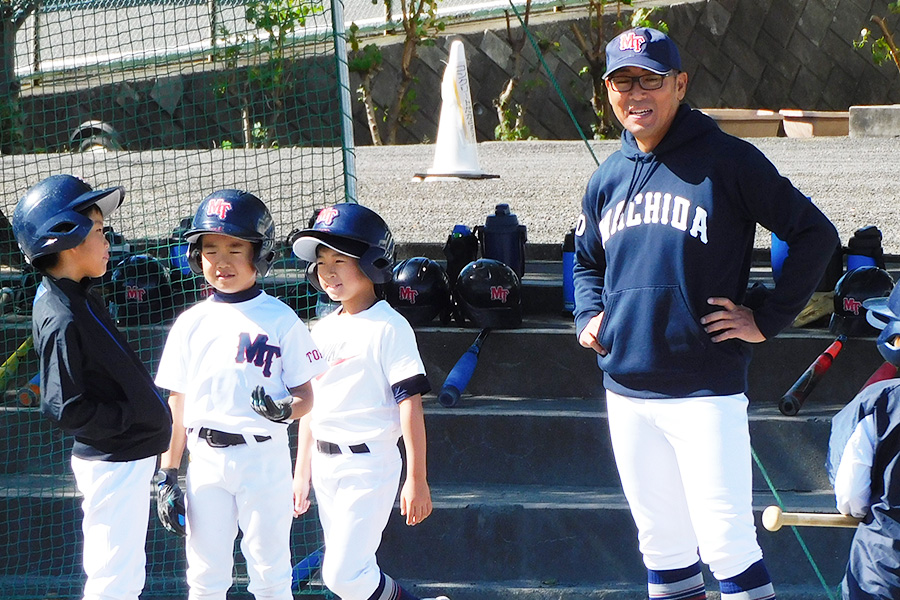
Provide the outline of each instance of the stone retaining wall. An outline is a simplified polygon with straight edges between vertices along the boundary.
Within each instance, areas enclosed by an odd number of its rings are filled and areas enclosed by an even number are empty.
[[[875,68],[866,49],[856,50],[851,43],[872,14],[888,15],[886,0],[693,0],[661,8],[657,16],[668,23],[672,37],[678,42],[690,80],[687,101],[697,107],[717,107],[822,110],[847,110],[850,105],[900,103],[900,75],[891,63]],[[163,76],[128,74],[129,79],[67,92],[38,87],[23,94],[27,151],[61,149],[76,126],[90,118],[108,121],[120,132],[127,149],[184,148],[212,148],[229,139],[239,145],[242,140],[240,106],[213,93],[216,81],[213,66],[207,65],[198,72],[167,73]],[[492,140],[498,120],[493,104],[513,69],[504,21],[457,26],[434,46],[421,49],[416,68],[416,102],[420,107],[414,122],[399,133],[400,144],[435,141],[440,107],[440,83],[451,39],[462,39],[465,45],[479,140]],[[577,74],[585,65],[571,28],[587,24],[583,9],[568,9],[534,17],[531,22],[535,39],[558,42],[558,49],[543,56],[556,82],[547,79],[529,43],[524,54],[534,83],[517,98],[527,107],[527,125],[539,139],[578,139],[580,134],[569,112],[587,137],[591,137],[590,83]],[[316,91],[333,89],[332,57],[320,57],[292,65],[294,86],[284,98],[284,115],[278,133],[280,146],[340,144],[337,113],[323,109]],[[374,85],[375,100],[382,105],[390,101],[397,86],[400,45],[388,35],[379,39],[386,62]],[[356,145],[370,144],[362,104],[353,101]],[[250,100],[252,111],[266,112],[266,98],[259,94]],[[359,85],[358,76],[351,75],[351,91]],[[522,35],[514,25],[512,35]]]

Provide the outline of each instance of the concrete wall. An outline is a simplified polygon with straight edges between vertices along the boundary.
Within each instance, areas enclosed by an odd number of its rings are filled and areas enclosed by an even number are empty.
[[[671,34],[682,50],[684,66],[691,78],[686,101],[699,108],[714,107],[825,110],[845,110],[851,105],[900,103],[900,76],[893,64],[874,67],[868,49],[856,50],[851,43],[873,14],[888,15],[886,0],[692,0],[662,8],[657,16],[669,24]],[[114,74],[95,84],[88,80],[26,90],[21,100],[26,117],[26,151],[59,149],[77,125],[89,119],[107,120],[121,133],[127,149],[184,148],[212,148],[229,139],[239,146],[242,139],[240,109],[235,99],[215,95],[218,77],[212,64],[157,75],[145,72]],[[526,123],[538,139],[579,139],[579,132],[568,112],[587,137],[591,137],[590,83],[578,74],[585,65],[571,27],[587,28],[587,15],[579,8],[534,17],[530,25],[536,40],[559,44],[543,56],[556,81],[549,81],[529,42],[524,45],[525,77],[529,82],[516,97],[527,109]],[[498,120],[493,104],[514,68],[504,20],[457,26],[433,46],[420,49],[415,68],[418,111],[413,122],[400,131],[399,143],[435,141],[440,105],[440,84],[451,39],[462,39],[465,45],[479,140],[492,140]],[[333,57],[322,56],[292,64],[291,87],[284,98],[284,111],[277,128],[280,145],[339,145],[339,121],[333,96]],[[377,39],[385,56],[384,69],[375,79],[374,96],[382,106],[393,100],[398,80],[399,39],[386,36]],[[355,140],[358,145],[371,143],[361,103],[354,101]],[[270,119],[271,108],[263,95],[256,93],[249,98],[253,121]],[[351,74],[351,94],[355,99],[359,77]],[[519,26],[511,27],[512,36],[521,37]],[[888,22],[899,24],[894,15]]]
[[[900,102],[900,73],[891,62],[877,68],[872,62],[869,49],[855,49],[852,44],[862,28],[874,26],[868,20],[873,14],[888,17],[888,23],[899,23],[896,16],[891,17],[885,0],[709,0],[684,2],[661,8],[652,18],[664,20],[682,52],[683,66],[691,77],[686,101],[698,108],[712,107],[823,110],[845,110],[855,104],[884,104]],[[506,39],[505,23],[491,28],[456,35],[465,43],[479,139],[491,140],[498,120],[492,104],[512,72],[511,48]],[[568,10],[555,14],[551,23],[539,18],[530,26],[538,39],[556,41],[559,48],[544,57],[581,128],[590,137],[589,81],[577,74],[586,65],[571,29],[574,25],[586,31],[587,17]],[[536,59],[530,44],[526,44],[524,55],[536,87],[518,98],[528,107],[527,125],[539,139],[578,139],[578,134],[553,86]],[[435,140],[439,110],[439,84],[450,43],[449,37],[420,52],[422,60],[416,69],[418,98],[421,108],[415,123],[405,129],[403,141],[418,142]],[[376,85],[376,100],[384,102],[396,86],[399,46],[383,47],[387,64]],[[369,143],[362,110],[355,110],[356,143]],[[512,28],[513,36],[521,35],[518,27]],[[354,88],[359,79],[351,77]]]

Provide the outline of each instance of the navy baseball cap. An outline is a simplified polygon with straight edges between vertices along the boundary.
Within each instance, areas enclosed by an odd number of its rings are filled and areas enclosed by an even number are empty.
[[[619,69],[630,66],[643,68],[658,74],[665,74],[672,70],[681,70],[680,54],[674,42],[664,33],[656,29],[640,27],[622,33],[608,43],[606,47],[606,59],[607,69],[602,78],[607,79],[610,74]]]

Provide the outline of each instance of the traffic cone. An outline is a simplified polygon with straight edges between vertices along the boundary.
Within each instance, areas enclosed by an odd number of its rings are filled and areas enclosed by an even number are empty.
[[[441,88],[442,103],[433,166],[424,174],[415,174],[414,179],[419,181],[431,178],[453,178],[476,179],[496,178],[500,176],[484,173],[479,165],[472,105],[464,47],[461,41],[456,40],[451,43],[448,62],[443,78]]]

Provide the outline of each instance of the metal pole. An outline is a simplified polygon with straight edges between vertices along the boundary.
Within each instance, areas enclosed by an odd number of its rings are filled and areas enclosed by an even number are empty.
[[[342,0],[331,0],[332,18],[336,68],[338,77],[339,95],[339,103],[341,115],[342,151],[343,155],[344,169],[345,199],[349,202],[357,202],[357,184],[353,131],[352,110],[348,67],[347,62],[347,49]]]
[[[35,5],[35,9],[33,13],[34,20],[33,33],[34,38],[33,51],[33,73],[35,76],[34,82],[38,85],[39,79],[38,74],[41,70],[40,41],[40,2],[38,1]]]
[[[209,26],[211,52],[211,58],[214,58],[216,49],[217,29],[217,0],[208,0],[207,3],[208,7],[210,28]]]

